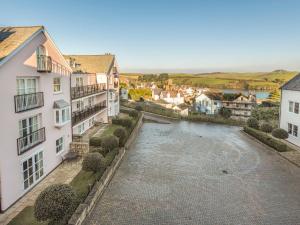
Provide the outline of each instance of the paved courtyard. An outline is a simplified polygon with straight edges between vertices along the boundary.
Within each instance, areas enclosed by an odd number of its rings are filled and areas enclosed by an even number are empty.
[[[159,124],[145,123],[136,142],[128,152],[108,188],[84,224],[86,225],[185,225],[300,225],[300,169],[264,146],[252,140],[240,132],[238,128],[218,125],[179,122],[170,124]]]

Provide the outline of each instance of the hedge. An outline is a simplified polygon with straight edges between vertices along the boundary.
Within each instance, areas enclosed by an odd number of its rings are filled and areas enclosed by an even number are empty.
[[[244,131],[250,135],[254,137],[265,144],[271,147],[280,152],[284,152],[290,150],[288,146],[284,143],[263,132],[246,126],[245,128],[244,126]]]

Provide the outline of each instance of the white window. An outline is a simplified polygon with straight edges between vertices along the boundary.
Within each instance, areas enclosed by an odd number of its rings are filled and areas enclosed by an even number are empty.
[[[89,127],[92,127],[94,125],[94,121],[95,123],[94,116],[93,118],[89,119]]]
[[[93,106],[95,101],[95,97],[93,96],[91,97],[89,97],[88,100],[88,105],[89,107]]]
[[[293,101],[289,101],[289,112],[293,112],[294,104],[294,102]]]
[[[293,125],[289,123],[288,124],[288,133],[291,134],[292,134]]]
[[[56,153],[58,153],[64,150],[64,137],[62,137],[56,140]]]
[[[297,137],[298,135],[298,126],[294,125],[293,126],[293,136]]]
[[[17,94],[19,95],[35,93],[37,92],[37,79],[35,78],[17,78]]]
[[[57,77],[58,78],[54,78],[53,81],[53,89],[54,93],[58,93],[61,92],[61,78]]]
[[[83,123],[79,125],[78,128],[78,133],[80,134],[84,133],[84,129],[85,129],[84,123]]]
[[[83,78],[81,77],[76,77],[76,87],[80,87],[83,86]]]
[[[61,109],[55,109],[55,119],[54,119],[56,127],[57,126],[62,126],[69,122],[70,120],[70,108],[69,106]]]
[[[35,155],[31,157],[22,162],[23,180],[23,186],[24,190],[25,190],[31,186],[37,181],[44,175],[43,164],[43,153],[41,150],[41,152],[34,154]]]

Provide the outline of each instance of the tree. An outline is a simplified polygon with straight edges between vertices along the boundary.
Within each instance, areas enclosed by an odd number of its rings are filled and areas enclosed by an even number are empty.
[[[219,112],[219,114],[223,117],[227,119],[230,118],[231,114],[231,110],[224,107],[222,107]]]
[[[89,152],[91,153],[87,153],[82,162],[82,169],[85,171],[91,171],[95,173],[99,171],[103,165],[103,159],[102,155],[98,152]]]
[[[127,132],[126,132],[125,128],[121,127],[122,128],[118,128],[114,131],[114,135],[119,139],[119,146],[122,147],[125,145],[126,140],[127,136]]]

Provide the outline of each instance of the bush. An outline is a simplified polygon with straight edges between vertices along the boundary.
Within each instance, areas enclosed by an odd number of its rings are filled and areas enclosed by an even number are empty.
[[[119,142],[118,138],[112,135],[110,135],[105,137],[104,137],[102,141],[102,148],[108,151],[110,151],[118,147],[119,146]]]
[[[107,153],[107,151],[101,147],[97,147],[92,146],[91,145],[89,149],[91,153],[96,152],[100,153],[104,158]]]
[[[64,184],[55,184],[48,187],[40,193],[38,197],[35,202],[34,209],[34,215],[38,221],[44,221],[48,220],[53,221],[59,221],[61,220],[76,207],[76,195],[72,188],[68,185]]]
[[[122,147],[124,146],[127,139],[127,133],[125,129],[123,128],[118,128],[114,131],[114,135],[119,139],[119,146]]]
[[[132,120],[128,118],[124,118],[123,120],[122,118],[122,124],[121,125],[126,128],[131,129],[133,124],[132,125]]]
[[[267,133],[271,133],[273,128],[270,124],[265,122],[266,123],[262,123],[260,126],[260,130],[262,130],[262,131]]]
[[[272,133],[273,136],[280,139],[286,139],[288,138],[288,134],[286,130],[279,128],[277,128],[273,130]]]
[[[95,173],[99,171],[103,165],[103,159],[102,155],[98,152],[90,152],[92,153],[87,153],[82,162],[82,169],[85,171],[91,171]]]
[[[136,107],[135,105],[135,110],[139,111],[143,111],[143,110],[142,106],[138,105]]]
[[[89,145],[92,146],[99,146],[97,147],[101,146],[101,141],[102,141],[100,137],[91,137],[89,141]]]
[[[222,107],[219,112],[219,113],[222,117],[227,119],[230,118],[231,114],[231,110],[224,107]]]
[[[280,152],[284,152],[289,150],[288,146],[280,141],[276,139],[273,138],[267,134],[258,130],[248,127],[244,127],[244,131],[262,142]]]
[[[133,110],[129,112],[129,116],[135,118],[137,118],[139,114],[138,111],[134,110]]]
[[[259,128],[259,125],[258,120],[252,117],[247,120],[247,125],[252,128],[257,129]]]
[[[106,167],[110,166],[110,165],[114,159],[115,157],[119,152],[119,148],[116,148],[114,149],[107,154],[105,158],[105,165]]]

